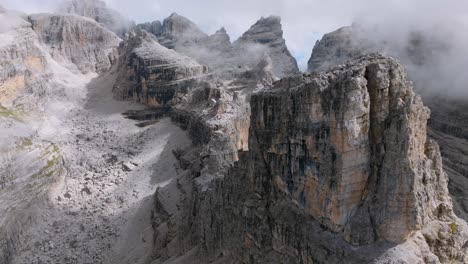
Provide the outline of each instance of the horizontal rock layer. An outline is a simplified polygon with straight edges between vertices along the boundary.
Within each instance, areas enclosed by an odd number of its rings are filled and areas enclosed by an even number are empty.
[[[202,76],[207,73],[207,68],[188,57],[178,54],[174,51],[161,46],[153,36],[144,31],[137,31],[136,33],[132,33],[129,38],[121,48],[120,69],[121,74],[114,90],[118,93],[120,98],[132,98],[136,101],[151,106],[163,106],[169,104],[179,93],[184,94],[190,89],[194,87],[198,77]]]

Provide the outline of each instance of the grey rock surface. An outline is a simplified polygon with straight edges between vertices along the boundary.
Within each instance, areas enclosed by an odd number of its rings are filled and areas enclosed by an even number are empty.
[[[273,73],[280,78],[299,73],[299,71],[296,60],[292,56],[287,47],[284,39],[281,24],[281,19],[275,16],[271,16],[266,18],[262,18],[258,21],[233,44],[238,45],[242,48],[244,46],[248,46],[251,44],[260,44],[268,47],[267,52],[273,63]]]
[[[83,73],[93,72],[102,73],[109,69],[117,57],[117,50],[120,40],[115,34],[103,27],[94,20],[80,16],[72,15],[37,14],[28,17],[33,29],[39,35],[39,40],[47,46],[50,54],[54,59],[63,63],[69,63],[73,64]]]
[[[201,65],[189,57],[182,55],[159,44],[157,40],[154,36],[143,30],[137,30],[130,33],[124,44],[121,48],[121,57],[119,61],[120,80],[116,84],[113,91],[122,99],[132,99],[145,105],[163,107],[169,104],[180,94],[185,94],[197,80],[200,77],[206,74],[207,70],[206,66]]]

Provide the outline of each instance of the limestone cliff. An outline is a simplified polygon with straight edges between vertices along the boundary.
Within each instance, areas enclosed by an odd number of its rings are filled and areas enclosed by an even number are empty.
[[[33,30],[38,34],[39,40],[47,46],[52,58],[64,64],[67,63],[74,64],[83,73],[93,72],[102,73],[109,69],[117,57],[117,50],[120,40],[115,34],[103,27],[93,20],[83,17],[75,15],[57,15],[40,14],[28,16],[31,23]]]
[[[198,256],[206,262],[227,263],[269,263],[273,262],[292,263],[341,263],[345,258],[348,263],[443,263],[467,261],[466,243],[468,238],[466,223],[455,216],[447,189],[447,177],[444,172],[437,144],[426,138],[426,123],[430,112],[414,92],[401,65],[394,60],[378,56],[360,58],[324,73],[286,78],[274,84],[273,88],[253,95],[251,101],[252,109],[249,138],[249,151],[240,153],[240,160],[221,177],[206,177],[205,160],[191,169],[196,178],[192,189],[187,191],[185,215],[178,221],[170,217],[155,220],[160,260],[198,248]],[[164,212],[164,206],[159,204],[155,212]],[[169,225],[169,233],[160,232]]]

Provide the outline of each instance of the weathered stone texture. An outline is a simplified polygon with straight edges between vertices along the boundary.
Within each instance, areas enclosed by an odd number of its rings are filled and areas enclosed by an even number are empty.
[[[199,64],[190,58],[179,54],[162,46],[157,42],[156,38],[145,31],[137,30],[136,32],[132,32],[121,48],[121,56],[119,65],[119,69],[122,74],[119,75],[120,80],[116,83],[114,90],[118,95],[122,99],[132,98],[136,101],[151,106],[162,106],[170,104],[172,100],[176,98],[179,93],[184,94],[194,87],[198,77],[207,73],[207,67]]]
[[[280,17],[271,16],[266,18],[262,18],[258,21],[233,44],[235,45],[239,45],[241,49],[253,44],[260,44],[268,48],[264,51],[271,59],[273,63],[273,73],[280,78],[299,73],[299,70],[296,61],[289,51],[284,40]]]
[[[90,19],[74,15],[56,15],[40,14],[29,16],[29,21],[31,22],[33,29],[39,36],[40,41],[44,43],[49,48],[49,52],[54,59],[58,61],[74,64],[82,73],[94,72],[103,73],[109,69],[116,59],[117,55],[117,48],[120,41],[117,36],[94,21]]]

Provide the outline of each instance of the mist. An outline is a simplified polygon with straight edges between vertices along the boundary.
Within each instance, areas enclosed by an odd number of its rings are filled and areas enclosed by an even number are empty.
[[[468,56],[466,44],[468,40],[468,12],[467,4],[460,1],[414,1],[402,3],[398,5],[388,5],[383,8],[385,12],[381,11],[379,16],[360,15],[355,18],[353,26],[354,40],[353,45],[371,51],[377,51],[396,58],[400,60],[407,70],[410,78],[414,83],[417,90],[425,95],[438,95],[453,99],[458,99],[468,97],[468,76],[464,73],[468,66]]]

